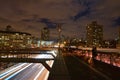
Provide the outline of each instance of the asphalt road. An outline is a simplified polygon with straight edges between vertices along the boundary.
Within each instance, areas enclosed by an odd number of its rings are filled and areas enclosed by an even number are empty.
[[[13,80],[34,80],[35,77],[43,67],[40,63],[36,64],[33,64],[29,66],[29,67],[18,74],[12,78],[10,79]]]
[[[31,65],[22,71],[15,75],[11,78],[7,78],[4,80],[44,80],[47,76],[48,78],[48,74],[50,72],[40,63],[32,63]],[[48,62],[49,66],[54,62],[52,61],[50,61]],[[41,76],[42,74],[42,78]]]

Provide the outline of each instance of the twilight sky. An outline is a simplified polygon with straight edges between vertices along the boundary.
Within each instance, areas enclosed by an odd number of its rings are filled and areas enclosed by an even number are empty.
[[[118,35],[118,27],[120,27],[120,0],[0,0],[0,27],[1,31],[3,28],[4,30],[7,25],[11,25],[12,26],[14,30],[19,31],[27,32],[32,34],[34,36],[40,37],[40,30],[44,27],[49,27],[51,31],[51,37],[53,38],[57,38],[57,30],[55,24],[56,23],[62,23],[62,34],[66,36],[77,37],[79,38],[84,37],[85,39],[86,29],[86,25],[92,22],[92,21],[96,21],[99,23],[97,24],[103,25],[104,35],[104,39],[112,39],[117,37]]]

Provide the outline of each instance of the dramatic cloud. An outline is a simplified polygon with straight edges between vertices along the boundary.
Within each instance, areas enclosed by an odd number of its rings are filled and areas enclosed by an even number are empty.
[[[86,29],[86,24],[88,24],[95,20],[100,24],[104,26],[104,35],[105,39],[110,38],[114,39],[113,38],[117,37],[118,33],[118,31],[117,30],[120,25],[120,9],[119,11],[120,5],[120,0],[0,0],[0,28],[2,29],[6,27],[8,25],[12,25],[15,30],[27,32],[32,34],[35,36],[40,37],[40,31],[43,27],[47,27],[50,28],[51,32],[51,36],[52,38],[56,38],[58,33],[57,34],[56,23],[62,23],[62,34],[66,36],[77,37],[79,38],[84,37],[85,39]]]

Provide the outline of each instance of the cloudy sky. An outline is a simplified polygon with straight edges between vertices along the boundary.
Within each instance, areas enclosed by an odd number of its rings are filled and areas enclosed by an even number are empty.
[[[113,39],[117,37],[118,35],[118,27],[120,27],[120,0],[0,0],[0,29],[6,29],[4,28],[8,25],[10,25],[17,31],[21,31],[30,33],[34,36],[40,37],[40,31],[43,27],[47,27],[50,28],[51,32],[51,36],[52,38],[56,38],[58,33],[55,25],[57,23],[62,23],[62,34],[66,36],[77,37],[79,38],[84,37],[85,39],[86,29],[86,25],[92,22],[93,21],[97,21],[99,25],[100,24],[104,26],[103,28],[104,32],[104,39]]]

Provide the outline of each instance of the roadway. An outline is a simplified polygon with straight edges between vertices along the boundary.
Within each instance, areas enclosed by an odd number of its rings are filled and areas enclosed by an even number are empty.
[[[34,79],[38,73],[42,70],[43,66],[42,65],[38,63],[39,64],[35,63],[37,64],[33,64],[29,66],[29,67],[22,71],[18,74],[12,77],[11,80],[34,80]]]
[[[5,74],[3,73],[4,74],[3,77],[1,73],[0,76],[1,74],[0,79],[1,80],[46,80],[46,79],[48,76],[49,71],[40,63],[23,63],[19,65],[14,67],[10,68],[11,69],[7,71],[9,72]],[[54,61],[52,59],[51,61],[47,61],[47,63],[51,68]]]
[[[7,69],[2,72],[0,72],[0,80],[47,80],[49,73],[49,71],[40,63],[20,63],[16,65],[11,67],[12,68]],[[54,58],[57,56],[56,55],[54,51],[51,51],[50,53],[54,55],[55,57],[51,56],[53,55],[47,54],[39,54],[32,56],[34,58],[39,59],[37,58],[41,59]],[[51,69],[54,62],[54,60],[48,60],[50,61],[46,61],[46,62]],[[48,52],[49,54],[49,50]]]
[[[47,79],[47,75],[46,75],[49,71],[47,70],[45,70],[45,68],[42,64],[38,63],[35,64],[35,63],[29,66],[29,67],[22,71],[18,74],[11,78],[11,80],[37,80],[39,77],[39,80],[45,80],[46,77]],[[51,60],[48,64],[50,64],[48,65],[52,64],[52,62]],[[44,75],[42,73],[46,74],[44,76],[40,77],[42,75]],[[7,80],[6,78],[5,80]],[[44,71],[45,71],[46,72],[44,72]],[[9,79],[8,78],[8,80],[9,80]]]

